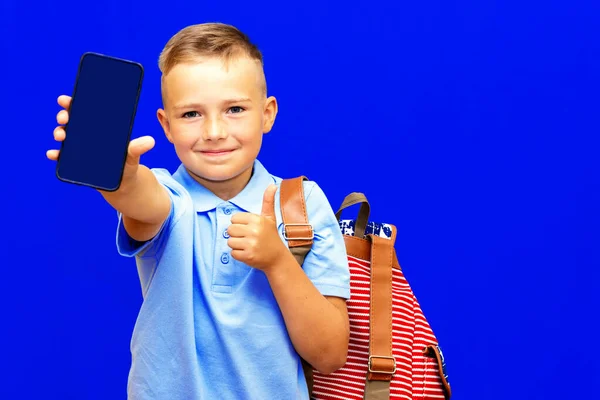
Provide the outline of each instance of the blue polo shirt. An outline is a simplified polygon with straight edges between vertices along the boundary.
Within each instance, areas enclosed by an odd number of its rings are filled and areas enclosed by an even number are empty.
[[[128,382],[128,394],[130,400],[189,400],[193,399],[226,400],[309,399],[301,362],[288,335],[280,310],[264,273],[234,259],[227,244],[227,231],[232,215],[238,212],[261,213],[263,194],[269,184],[282,182],[280,178],[273,176],[256,159],[251,179],[243,191],[229,201],[223,201],[193,179],[182,165],[172,175],[165,169],[152,169],[153,173],[168,190],[172,204],[171,212],[158,235],[149,242],[137,243],[127,235],[119,215],[117,230],[117,249],[122,256],[135,257],[140,280],[143,300],[131,339],[132,362]],[[303,269],[319,291],[326,296],[350,297],[350,276],[343,237],[333,210],[321,188],[312,180],[304,183],[308,217],[315,233],[313,248],[306,257]],[[280,235],[284,243],[279,198],[277,191],[275,207]]]

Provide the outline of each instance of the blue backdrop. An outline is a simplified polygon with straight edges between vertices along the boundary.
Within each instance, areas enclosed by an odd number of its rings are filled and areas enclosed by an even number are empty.
[[[193,1],[160,3],[136,1],[73,2],[27,2],[3,0],[0,4],[0,48],[3,184],[0,295],[2,314],[0,393],[1,399],[124,399],[130,358],[129,341],[141,299],[134,261],[118,257],[115,246],[116,214],[96,192],[58,182],[44,151],[56,147],[52,137],[59,94],[71,94],[80,54],[94,51],[136,60],[147,68],[133,136],[154,135],[158,146],[142,159],[147,166],[174,169],[179,164],[154,115],[161,105],[157,56],[169,37],[188,24],[215,20],[235,24],[248,33],[264,52],[270,93],[280,100],[280,113],[259,157],[269,169],[284,178],[304,174],[321,184],[335,209],[350,191],[364,191],[373,205],[372,218],[398,226],[398,257],[444,349],[456,400],[598,398],[600,367],[596,354],[599,280],[600,203],[598,118],[600,79],[599,2],[429,1],[410,3],[391,0],[356,3],[316,1],[290,3],[267,1],[245,3]],[[110,118],[110,103],[97,110],[98,118]]]

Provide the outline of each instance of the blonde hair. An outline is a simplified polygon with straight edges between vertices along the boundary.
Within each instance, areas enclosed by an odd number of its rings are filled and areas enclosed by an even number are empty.
[[[181,63],[190,62],[199,57],[219,57],[226,63],[239,56],[245,56],[260,63],[261,67],[264,66],[262,53],[255,44],[251,42],[247,35],[234,26],[222,23],[203,23],[185,27],[169,39],[159,56],[158,65],[163,76],[168,74],[174,66]]]

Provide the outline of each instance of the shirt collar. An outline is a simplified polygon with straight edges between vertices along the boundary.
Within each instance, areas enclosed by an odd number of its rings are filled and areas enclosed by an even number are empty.
[[[249,182],[240,193],[228,202],[235,205],[245,211],[256,214],[260,214],[262,210],[262,202],[265,191],[270,184],[275,183],[275,180],[258,160],[255,160],[253,166],[253,172]],[[174,175],[182,184],[191,196],[196,212],[205,212],[214,209],[220,205],[227,203],[198,182],[191,176],[182,163],[178,168]]]

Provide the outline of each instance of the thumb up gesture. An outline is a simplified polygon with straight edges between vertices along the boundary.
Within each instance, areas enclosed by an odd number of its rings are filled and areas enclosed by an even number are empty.
[[[228,240],[228,246],[232,249],[231,254],[233,258],[246,264],[252,267],[266,272],[268,269],[277,264],[287,250],[278,233],[275,212],[275,194],[277,190],[277,186],[273,184],[266,189],[264,194],[261,215],[249,213],[237,213],[231,219],[231,224],[227,231],[230,236]]]

